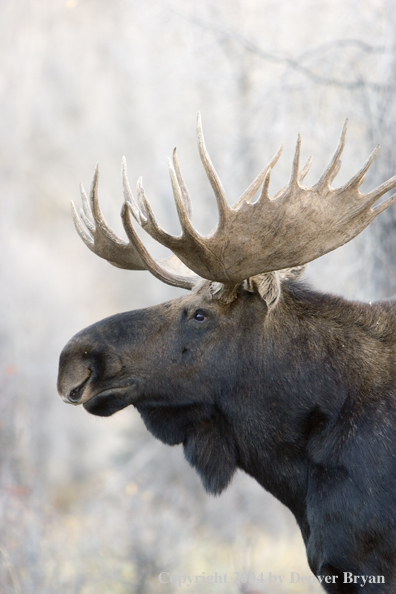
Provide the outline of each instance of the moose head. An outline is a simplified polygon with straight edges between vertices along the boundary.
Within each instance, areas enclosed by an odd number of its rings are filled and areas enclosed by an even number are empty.
[[[132,404],[139,411],[149,431],[168,445],[182,444],[188,461],[196,468],[207,491],[219,495],[240,467],[293,511],[305,539],[310,566],[328,592],[358,592],[362,581],[344,582],[343,575],[366,576],[365,586],[368,592],[393,592],[396,587],[396,352],[396,306],[391,302],[366,305],[315,292],[298,279],[307,263],[350,241],[396,200],[396,194],[375,207],[373,203],[396,185],[396,175],[365,195],[358,190],[379,149],[378,145],[357,174],[339,189],[330,185],[339,171],[347,126],[345,122],[337,150],[317,183],[310,187],[302,185],[312,159],[300,170],[300,137],[297,142],[289,184],[273,197],[268,196],[271,171],[280,157],[282,147],[231,208],[207,151],[198,114],[197,129],[199,153],[216,198],[219,216],[216,228],[205,238],[191,224],[191,200],[174,151],[169,171],[182,232],[179,238],[168,234],[157,223],[139,178],[136,202],[129,186],[125,161],[122,166],[124,201],[121,215],[128,242],[122,241],[107,226],[98,203],[98,169],[94,176],[89,200],[81,187],[83,209],[79,216],[73,204],[74,223],[81,238],[94,253],[120,268],[149,271],[165,283],[191,290],[190,294],[150,308],[114,315],[79,332],[65,347],[60,358],[58,391],[65,402],[82,406],[92,414],[108,416]],[[166,260],[152,259],[136,232],[132,219],[173,254]],[[259,199],[253,201],[261,185]]]

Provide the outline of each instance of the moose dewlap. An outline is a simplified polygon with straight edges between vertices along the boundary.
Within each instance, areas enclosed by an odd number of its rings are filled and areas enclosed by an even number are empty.
[[[279,158],[281,149],[231,208],[207,152],[198,115],[197,132],[200,156],[216,197],[219,219],[216,228],[205,238],[192,227],[190,198],[175,152],[169,173],[182,230],[180,238],[168,234],[157,224],[140,179],[137,185],[137,201],[132,197],[124,160],[122,172],[125,202],[121,214],[128,242],[121,241],[108,227],[100,211],[97,194],[98,173],[96,169],[89,200],[82,188],[83,209],[79,217],[73,205],[73,216],[78,233],[93,252],[118,267],[133,270],[147,270],[166,283],[192,290],[188,295],[157,306],[115,315],[84,329],[69,341],[60,357],[58,391],[66,403],[81,404],[92,414],[108,416],[130,405],[136,407],[150,432],[168,445],[182,444],[188,461],[196,468],[207,490],[217,495],[226,488],[237,468],[247,472],[291,510],[301,528],[311,569],[328,593],[360,592],[361,583],[339,580],[334,576],[383,576],[383,581],[366,580],[364,592],[387,593],[396,592],[396,304],[391,301],[367,305],[316,292],[298,281],[305,264],[351,240],[396,199],[394,195],[375,207],[375,201],[396,185],[396,175],[364,196],[358,189],[378,150],[377,146],[355,177],[338,189],[330,186],[338,171],[346,133],[345,123],[339,144],[326,170],[315,185],[306,188],[302,183],[311,162],[299,169],[300,139],[298,140],[289,184],[274,197],[268,196],[270,173]],[[153,260],[137,235],[131,219],[174,253],[166,260]],[[252,202],[261,185],[260,198]]]

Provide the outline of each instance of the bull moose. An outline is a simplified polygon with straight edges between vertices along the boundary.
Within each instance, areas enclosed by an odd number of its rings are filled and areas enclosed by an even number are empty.
[[[309,188],[302,183],[312,161],[299,168],[300,141],[298,137],[289,184],[270,199],[269,176],[282,151],[282,147],[231,208],[206,149],[198,113],[197,133],[200,156],[216,198],[219,217],[216,229],[204,238],[191,224],[191,202],[175,151],[168,167],[182,232],[179,238],[168,234],[157,223],[139,178],[135,202],[129,186],[125,161],[122,168],[124,203],[121,215],[128,241],[121,241],[107,226],[97,202],[98,169],[94,176],[89,200],[81,187],[83,208],[79,217],[73,205],[74,221],[79,235],[94,253],[123,269],[148,270],[163,282],[191,290],[190,294],[153,307],[114,315],[79,332],[67,344],[60,357],[58,391],[65,402],[82,406],[93,415],[108,416],[130,405],[136,407],[150,432],[168,445],[183,444],[186,459],[197,470],[208,493],[220,494],[229,484],[237,468],[248,473],[292,511],[301,529],[311,569],[328,593],[376,592],[396,592],[396,303],[391,301],[365,304],[314,291],[299,279],[305,264],[351,240],[396,199],[396,194],[375,207],[375,201],[396,185],[396,175],[365,195],[358,190],[377,152],[376,148],[356,175],[339,189],[330,185],[339,170],[347,126],[345,122],[337,150],[317,183]],[[153,260],[134,229],[132,218],[156,240],[173,251],[169,259]],[[262,184],[259,199],[253,199]]]

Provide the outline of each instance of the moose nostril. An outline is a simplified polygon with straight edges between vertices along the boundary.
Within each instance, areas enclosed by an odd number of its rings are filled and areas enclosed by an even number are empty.
[[[90,378],[91,374],[91,370],[89,370],[89,374],[87,378],[80,384],[71,390],[68,396],[68,399],[70,402],[77,403],[80,399],[86,385]]]

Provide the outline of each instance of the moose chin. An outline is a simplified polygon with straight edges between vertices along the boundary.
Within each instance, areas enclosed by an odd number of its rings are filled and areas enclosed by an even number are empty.
[[[271,199],[268,192],[271,170],[281,155],[281,149],[231,208],[205,146],[199,114],[197,132],[200,157],[216,197],[219,219],[216,228],[205,238],[193,228],[191,202],[175,152],[169,165],[171,181],[182,232],[178,238],[168,234],[157,223],[139,178],[135,202],[129,186],[124,160],[122,170],[125,202],[121,214],[128,242],[121,241],[106,225],[97,201],[98,173],[96,169],[89,200],[82,187],[82,209],[80,216],[72,206],[77,233],[94,253],[120,268],[149,271],[165,283],[191,290],[187,295],[150,308],[114,315],[79,332],[65,347],[60,358],[58,389],[64,402],[82,406],[93,415],[109,416],[131,404],[139,411],[150,433],[168,445],[182,444],[187,461],[197,470],[208,493],[219,494],[228,486],[237,468],[244,470],[292,511],[302,532],[311,569],[328,593],[360,593],[360,584],[337,579],[344,574],[384,577],[379,581],[365,583],[365,591],[378,594],[396,592],[396,302],[363,304],[316,292],[299,280],[305,264],[351,240],[396,199],[396,195],[375,206],[375,202],[396,185],[396,176],[364,195],[358,189],[379,148],[375,149],[359,172],[340,188],[330,186],[338,171],[346,134],[345,122],[340,142],[326,170],[315,185],[306,188],[302,183],[312,160],[299,169],[300,138],[298,140],[289,184]],[[173,254],[166,260],[153,260],[133,227],[132,219]],[[258,200],[252,200],[262,185]]]

